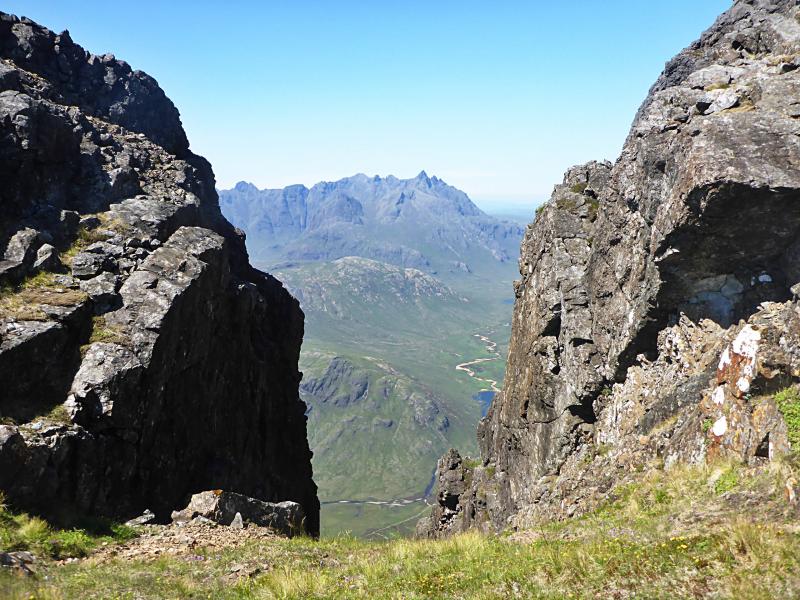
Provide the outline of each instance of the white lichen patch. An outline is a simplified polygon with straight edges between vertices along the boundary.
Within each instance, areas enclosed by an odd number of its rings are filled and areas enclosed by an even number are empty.
[[[750,379],[743,376],[738,379],[737,383],[737,387],[741,393],[747,393],[750,388]]]
[[[718,386],[715,390],[712,395],[712,399],[715,404],[719,406],[723,404],[725,399],[725,395],[724,386]]]
[[[748,324],[742,329],[733,342],[732,347],[733,351],[737,354],[753,360],[755,359],[761,337],[760,333]]]
[[[719,363],[718,370],[723,371],[729,364],[730,366],[731,360],[730,353],[727,347],[722,354]]]
[[[712,428],[712,432],[715,436],[720,437],[724,435],[727,431],[728,427],[727,419],[724,415],[713,424]]]

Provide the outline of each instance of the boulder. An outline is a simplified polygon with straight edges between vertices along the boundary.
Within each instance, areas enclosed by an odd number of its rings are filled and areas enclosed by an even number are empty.
[[[31,577],[35,575],[32,565],[36,562],[34,555],[26,551],[19,551],[17,552],[4,552],[0,553],[0,567],[7,568],[21,575]]]
[[[235,528],[242,528],[245,523],[261,527],[268,527],[283,535],[290,537],[307,533],[303,508],[296,502],[286,501],[278,503],[266,502],[232,492],[217,490],[213,490],[194,494],[186,508],[172,513],[173,523],[185,524],[200,516],[222,525],[228,525]]]
[[[58,252],[56,248],[50,244],[45,243],[38,249],[36,259],[33,265],[34,270],[40,271],[40,270],[53,272],[61,270],[62,267]]]
[[[101,274],[104,270],[109,270],[113,268],[115,263],[112,257],[100,253],[88,252],[82,252],[75,255],[72,260],[71,268],[73,276],[79,279],[91,279],[96,277]]]
[[[96,312],[100,314],[108,312],[113,308],[116,308],[116,304],[119,299],[117,292],[119,285],[120,277],[109,272],[102,272],[95,277],[80,282],[80,290],[88,295],[94,303]]]
[[[7,245],[4,257],[7,260],[28,265],[33,263],[36,258],[36,254],[39,243],[39,232],[30,228],[26,228],[19,231],[12,236]]]
[[[155,521],[156,517],[154,513],[147,508],[140,516],[136,517],[125,522],[125,526],[132,526],[130,527],[146,525]]]

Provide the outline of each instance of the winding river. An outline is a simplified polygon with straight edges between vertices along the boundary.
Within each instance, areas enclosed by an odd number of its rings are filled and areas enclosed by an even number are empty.
[[[456,365],[455,370],[465,372],[471,377],[490,386],[480,391],[482,392],[499,392],[498,381],[477,376],[474,370],[469,367],[486,362],[496,361],[501,359],[501,355],[497,350],[497,343],[486,336],[477,333],[473,335],[481,340],[485,345],[486,351],[494,355],[493,357],[476,359]]]

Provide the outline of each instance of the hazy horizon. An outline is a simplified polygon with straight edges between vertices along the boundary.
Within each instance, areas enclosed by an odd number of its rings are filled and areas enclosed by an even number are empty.
[[[667,61],[692,41],[731,3],[727,0],[680,0],[667,4],[647,4],[626,0],[597,3],[580,0],[556,6],[546,3],[513,1],[489,8],[478,2],[408,3],[365,7],[358,2],[238,3],[234,12],[210,2],[164,4],[143,0],[134,12],[124,5],[95,1],[9,0],[2,10],[27,16],[56,31],[68,29],[75,40],[96,55],[108,52],[155,77],[179,110],[193,150],[213,163],[219,188],[229,188],[242,179],[262,188],[280,188],[297,182],[307,186],[360,172],[412,177],[423,169],[465,192],[480,206],[534,206],[546,198],[569,166],[591,160],[616,159],[637,108]]]

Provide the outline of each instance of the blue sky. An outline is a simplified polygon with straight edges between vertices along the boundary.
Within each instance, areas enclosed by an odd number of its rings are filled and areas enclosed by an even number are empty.
[[[732,3],[728,0],[620,0],[524,1],[418,0],[235,1],[192,1],[4,0],[1,10],[28,16],[57,31],[68,28],[74,40],[95,54],[109,52],[154,76],[179,108],[194,151],[212,160],[220,188],[246,179],[263,188],[336,179],[359,172],[410,178],[423,169],[466,191],[483,206],[519,203],[526,207],[544,199],[569,166],[592,159],[616,159],[638,105],[668,59],[688,44]]]

